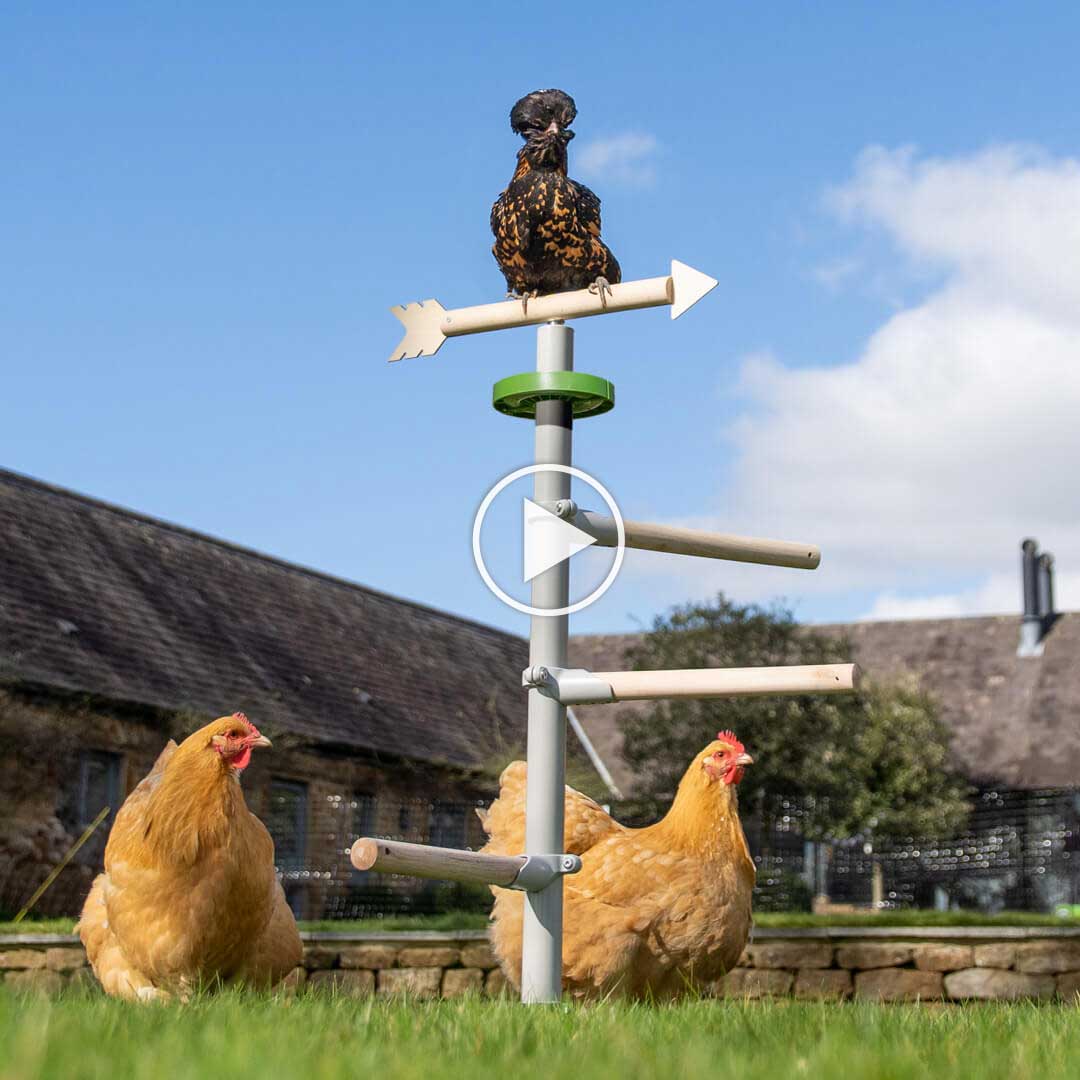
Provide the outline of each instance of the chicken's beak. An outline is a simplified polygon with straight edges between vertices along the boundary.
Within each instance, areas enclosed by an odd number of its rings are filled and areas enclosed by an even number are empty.
[[[754,764],[754,758],[749,754],[744,752],[736,758],[734,763],[736,766],[743,767]]]
[[[553,120],[544,133],[546,135],[557,135],[559,132],[559,124]]]
[[[261,735],[251,743],[252,747],[272,747],[272,742],[266,737]]]

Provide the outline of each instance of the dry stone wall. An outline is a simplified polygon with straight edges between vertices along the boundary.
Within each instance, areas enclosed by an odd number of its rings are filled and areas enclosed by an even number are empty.
[[[1080,933],[1074,930],[1003,928],[960,928],[930,931],[913,928],[850,930],[833,929],[759,932],[740,958],[739,965],[717,984],[716,991],[722,995],[753,998],[787,996],[808,999],[898,1001],[1075,999],[1080,992]],[[783,933],[789,940],[774,939]]]

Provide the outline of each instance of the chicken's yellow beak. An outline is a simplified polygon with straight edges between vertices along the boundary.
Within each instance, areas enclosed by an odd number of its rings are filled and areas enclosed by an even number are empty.
[[[734,764],[737,766],[743,767],[754,764],[754,758],[749,754],[744,752],[736,758]]]
[[[261,735],[250,744],[254,747],[272,747],[272,742],[266,737]]]

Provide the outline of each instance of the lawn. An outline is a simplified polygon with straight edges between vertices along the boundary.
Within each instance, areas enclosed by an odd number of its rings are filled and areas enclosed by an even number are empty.
[[[925,1080],[929,1075],[983,1080],[1076,1077],[1080,1058],[1080,1012],[1071,1007],[1042,1005],[893,1006],[703,1001],[665,1007],[620,1004],[523,1008],[512,1002],[471,999],[424,1003],[306,997],[279,998],[231,993],[181,1006],[140,1006],[73,992],[52,1002],[0,993],[0,1076],[9,1079],[160,1076],[184,1078],[301,1076],[319,1080],[359,1076],[415,1078],[601,1077],[716,1076],[742,1080],[827,1077]]]
[[[1041,926],[1080,927],[1080,918],[1028,912],[1004,912],[987,916],[976,912],[948,912],[905,910],[870,913],[839,914],[817,916],[806,913],[755,913],[755,925],[760,928],[791,928],[837,926],[843,927],[940,926]],[[360,920],[331,920],[300,922],[300,929],[343,932],[356,931],[439,930],[482,929],[488,925],[487,916],[480,912],[449,912],[437,915],[393,916]],[[0,921],[0,934],[17,933],[71,933],[75,919],[25,920],[20,924]]]
[[[488,916],[481,912],[448,912],[436,915],[390,916],[357,920],[330,920],[300,921],[300,930],[310,931],[361,932],[372,931],[485,929],[488,925]],[[17,924],[11,921],[0,921],[0,934],[31,933],[54,933],[71,934],[76,922],[75,918],[66,918],[37,920],[27,918]]]

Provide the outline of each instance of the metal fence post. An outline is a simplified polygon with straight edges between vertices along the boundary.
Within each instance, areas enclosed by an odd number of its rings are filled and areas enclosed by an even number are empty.
[[[528,769],[526,819],[526,854],[549,854],[563,852],[566,708],[533,688],[528,695]],[[563,884],[560,874],[543,890],[524,893],[521,1000],[527,1003],[557,1002],[561,999]],[[572,465],[572,403],[564,399],[537,402],[535,422],[535,463]],[[530,664],[566,666],[568,641],[568,616],[531,616]],[[537,371],[569,371],[573,369],[573,329],[554,321],[538,328]],[[531,606],[543,609],[558,609],[569,604],[569,565],[566,560],[537,575],[532,582]],[[534,500],[543,506],[571,496],[571,477],[553,470],[534,474]]]

